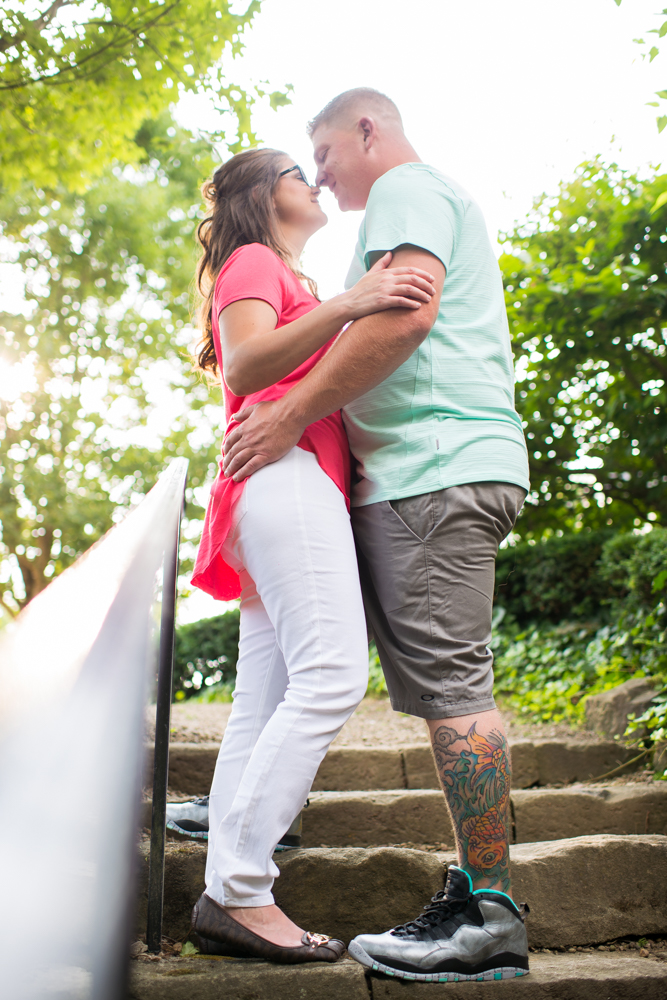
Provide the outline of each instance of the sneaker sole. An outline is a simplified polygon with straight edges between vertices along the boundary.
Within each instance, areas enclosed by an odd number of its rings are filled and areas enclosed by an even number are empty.
[[[358,944],[353,941],[348,946],[349,955],[364,966],[374,972],[378,972],[391,977],[414,981],[430,982],[437,983],[475,981],[479,982],[518,978],[529,974],[529,970],[512,967],[501,967],[474,974],[467,974],[456,972],[442,972],[429,974],[412,972],[395,969],[375,960]]]
[[[177,837],[186,840],[195,840],[208,841],[208,831],[187,831],[183,829],[174,821],[168,820],[165,828]]]
[[[169,820],[166,824],[166,828],[176,839],[191,840],[197,840],[207,842],[209,838],[209,831],[187,831],[181,828],[176,822]],[[279,843],[275,849],[276,853],[280,852],[300,849],[300,844],[285,844]]]

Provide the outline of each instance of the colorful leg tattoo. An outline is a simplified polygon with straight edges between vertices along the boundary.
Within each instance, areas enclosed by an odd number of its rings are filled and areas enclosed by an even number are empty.
[[[459,849],[461,866],[469,873],[476,888],[492,888],[507,892],[510,883],[509,866],[509,845],[511,824],[510,807],[510,758],[506,740],[502,733],[494,730],[485,736],[479,736],[474,723],[465,736],[446,726],[439,727],[433,737],[432,747],[438,772],[453,820]]]

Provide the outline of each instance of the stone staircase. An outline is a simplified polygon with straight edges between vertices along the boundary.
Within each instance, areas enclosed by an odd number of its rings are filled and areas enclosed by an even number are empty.
[[[347,959],[332,966],[280,967],[261,962],[196,956],[155,959],[144,954],[133,964],[128,996],[135,1000],[338,1000],[375,1000],[443,992],[452,999],[518,995],[523,999],[578,1000],[585,998],[631,1000],[667,998],[667,945],[639,950],[634,943],[641,938],[667,938],[667,783],[609,779],[610,772],[637,778],[632,752],[612,741],[552,739],[513,741],[513,841],[511,852],[514,898],[529,901],[528,934],[532,949],[531,972],[525,979],[492,983],[422,984],[366,975],[362,967]],[[275,887],[276,900],[301,925],[348,940],[360,931],[376,932],[415,916],[427,899],[443,886],[446,863],[455,861],[454,839],[427,743],[400,747],[333,747],[320,768],[303,821],[303,849],[274,856],[282,874]],[[191,907],[203,888],[206,845],[170,841],[166,857],[164,937],[182,943],[188,935]],[[182,795],[207,794],[219,745],[176,743],[170,751],[170,789]],[[144,929],[148,847],[143,844],[138,928]],[[624,938],[628,945],[604,945]]]

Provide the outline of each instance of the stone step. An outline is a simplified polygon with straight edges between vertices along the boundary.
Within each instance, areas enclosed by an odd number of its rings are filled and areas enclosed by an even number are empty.
[[[511,846],[514,898],[530,903],[531,912],[527,922],[529,941],[533,947],[567,947],[600,943],[619,937],[667,934],[667,837],[654,835],[622,836],[604,835]],[[347,942],[359,932],[375,933],[415,917],[429,898],[444,886],[445,864],[454,860],[451,854],[383,847],[378,848],[302,849],[273,856],[282,874],[273,887],[276,900],[294,920],[311,931],[329,933]],[[163,934],[180,942],[189,934],[191,907],[204,889],[205,845],[172,843],[167,844]],[[148,844],[141,844],[139,911],[137,926],[140,934],[145,930],[148,865]]]
[[[521,1000],[663,1000],[667,994],[667,963],[639,958],[630,953],[611,954],[595,952],[591,954],[538,954],[531,957],[529,975],[520,979],[495,982],[492,987],[476,982],[443,985],[400,981],[373,975],[366,976],[362,966],[346,958],[333,965],[279,966],[260,961],[242,960],[217,960],[210,958],[174,958],[156,962],[133,962],[127,996],[131,1000],[241,1000],[373,1000],[419,997],[424,1000],[441,995],[449,1000],[482,1000],[517,997]]]
[[[439,787],[429,745],[425,743],[394,747],[333,747],[321,764],[313,786],[314,791],[346,791],[388,789],[434,789]],[[512,771],[513,787],[519,789],[537,786],[566,784],[600,777],[625,764],[628,772],[639,765],[627,763],[637,755],[635,751],[612,741],[580,740],[514,740],[512,747]],[[185,795],[208,795],[219,748],[217,743],[172,743],[170,749],[169,787],[173,791]],[[152,748],[149,744],[147,751],[147,775],[151,774]]]
[[[427,790],[379,790],[350,792],[312,792],[309,807],[303,814],[302,846],[307,847],[377,846],[408,843],[431,845],[454,845],[454,835],[442,792]],[[667,834],[667,784],[650,785],[638,783],[614,786],[576,786],[567,788],[518,790],[512,793],[514,829],[513,843],[525,843],[599,834]]]

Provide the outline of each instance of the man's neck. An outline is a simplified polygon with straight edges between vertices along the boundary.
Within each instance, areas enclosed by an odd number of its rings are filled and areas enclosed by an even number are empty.
[[[421,159],[415,150],[407,140],[395,142],[383,152],[383,155],[379,159],[372,178],[373,183],[390,170],[402,165],[409,163],[422,163]]]

